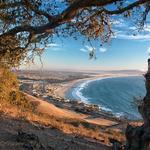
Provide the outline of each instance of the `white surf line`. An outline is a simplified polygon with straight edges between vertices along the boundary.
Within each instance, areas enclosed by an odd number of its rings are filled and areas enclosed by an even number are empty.
[[[111,75],[113,76],[102,77],[98,77],[95,79],[89,79],[88,81],[88,79],[76,85],[78,86],[75,87],[75,91],[73,90],[72,89],[72,94],[73,96],[75,92],[75,97],[80,98],[78,99],[82,101],[86,104],[93,104],[91,103],[87,100],[89,99],[84,96],[83,95],[81,91],[83,89],[87,86],[88,86],[89,83],[92,82],[101,80],[108,79],[123,77],[132,77],[136,76],[134,77],[143,76],[141,75],[131,75],[121,74],[116,76]],[[100,105],[98,105],[100,110],[107,112],[110,112],[114,115],[119,118],[125,115],[124,114],[123,112],[117,113],[112,113],[114,112],[110,109]]]

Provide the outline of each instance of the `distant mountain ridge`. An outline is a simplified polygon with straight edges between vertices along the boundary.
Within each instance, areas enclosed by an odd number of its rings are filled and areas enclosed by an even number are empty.
[[[140,74],[141,75],[145,73],[145,71],[137,70],[87,70],[82,72],[94,73],[102,73],[107,74],[105,73],[118,74]],[[81,72],[83,71],[79,71]]]

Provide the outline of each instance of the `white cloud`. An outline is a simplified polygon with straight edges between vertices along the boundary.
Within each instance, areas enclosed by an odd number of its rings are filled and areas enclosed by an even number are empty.
[[[143,32],[145,31],[146,33],[150,33],[150,25],[148,24],[147,25],[146,24],[142,30],[140,31]],[[137,30],[138,32],[138,28],[135,26],[131,26],[127,28],[133,31]]]
[[[80,49],[80,51],[85,52],[91,52],[96,50],[96,48],[91,46],[86,45],[85,47]],[[108,50],[106,48],[102,47],[100,49],[99,47],[99,52],[106,52]]]
[[[144,31],[150,32],[150,25],[149,24],[144,27]]]
[[[135,40],[148,41],[150,40],[150,34],[148,35],[149,34],[143,35],[140,34],[134,35],[120,34],[119,34],[115,37],[121,39]]]
[[[56,51],[62,51],[62,50],[59,44],[55,43],[51,43],[47,44],[46,50],[47,48],[47,50]]]
[[[132,26],[127,20],[127,22],[122,19],[115,19],[113,20],[112,21],[114,34],[116,34],[113,37],[113,38],[122,39],[134,40],[143,41],[150,41],[150,23],[147,23],[143,29],[144,30],[141,30],[139,31],[137,26],[135,25],[134,27],[132,23]]]
[[[85,52],[87,52],[87,50],[83,48],[81,48],[80,51]]]
[[[90,51],[96,50],[96,48],[91,46],[86,45],[85,48],[86,46],[87,51],[92,52]]]
[[[106,52],[107,50],[107,49],[102,47],[98,49],[100,50],[98,51],[102,52]]]
[[[147,50],[148,54],[150,54],[150,47],[148,47]]]
[[[111,23],[114,27],[126,27],[127,26],[126,22],[122,19],[121,18],[117,20],[115,19],[112,20]]]
[[[138,29],[134,26],[131,26],[127,29],[134,30]]]
[[[128,33],[128,31],[115,30],[114,33],[116,34],[111,38],[124,39],[131,40],[146,41],[150,41],[150,33],[137,33],[139,32],[135,33],[134,32]],[[132,28],[133,29],[135,28],[130,27],[130,30]]]
[[[95,52],[96,48],[91,46],[86,45],[85,47],[80,49],[80,51],[85,52],[90,52],[94,50]]]
[[[59,47],[59,44],[55,43],[50,43],[46,46],[51,47]]]

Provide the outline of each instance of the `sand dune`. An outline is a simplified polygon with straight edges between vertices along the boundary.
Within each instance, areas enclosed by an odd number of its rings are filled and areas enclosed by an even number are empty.
[[[62,118],[80,119],[81,119],[90,123],[91,123],[104,126],[109,126],[117,124],[118,123],[107,119],[106,119],[98,117],[99,118],[94,118],[86,119],[89,118],[89,115],[82,114],[80,113],[76,113],[76,112],[61,108],[59,108],[54,105],[43,100],[37,98],[30,95],[27,95],[27,96],[31,102],[32,102],[37,105],[37,110],[38,112],[50,115],[55,116]]]
[[[87,117],[87,115],[75,113],[75,112],[65,109],[59,108],[54,105],[43,100],[37,98],[30,95],[28,95],[29,100],[33,102],[38,104],[37,106],[37,110],[38,112],[47,114],[55,116],[62,118],[62,117],[71,118],[75,118],[82,119]]]

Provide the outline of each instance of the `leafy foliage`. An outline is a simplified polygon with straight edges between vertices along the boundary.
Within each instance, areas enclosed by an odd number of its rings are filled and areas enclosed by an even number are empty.
[[[86,37],[89,41],[92,39],[100,39],[100,45],[104,43],[104,42],[108,42],[113,34],[112,25],[114,15],[122,15],[123,17],[130,18],[134,16],[138,22],[139,29],[143,28],[147,18],[150,8],[150,4],[149,0],[137,0],[133,1],[117,0],[104,0],[106,1],[98,0],[66,0],[60,1],[56,0],[52,1],[44,0],[9,0],[5,1],[1,1],[0,4],[0,60],[3,64],[7,64],[11,66],[21,65],[20,64],[25,61],[33,60],[34,56],[39,55],[43,52],[44,48],[53,40],[54,36],[73,36],[75,39],[80,34]],[[92,52],[90,57],[95,56]]]

